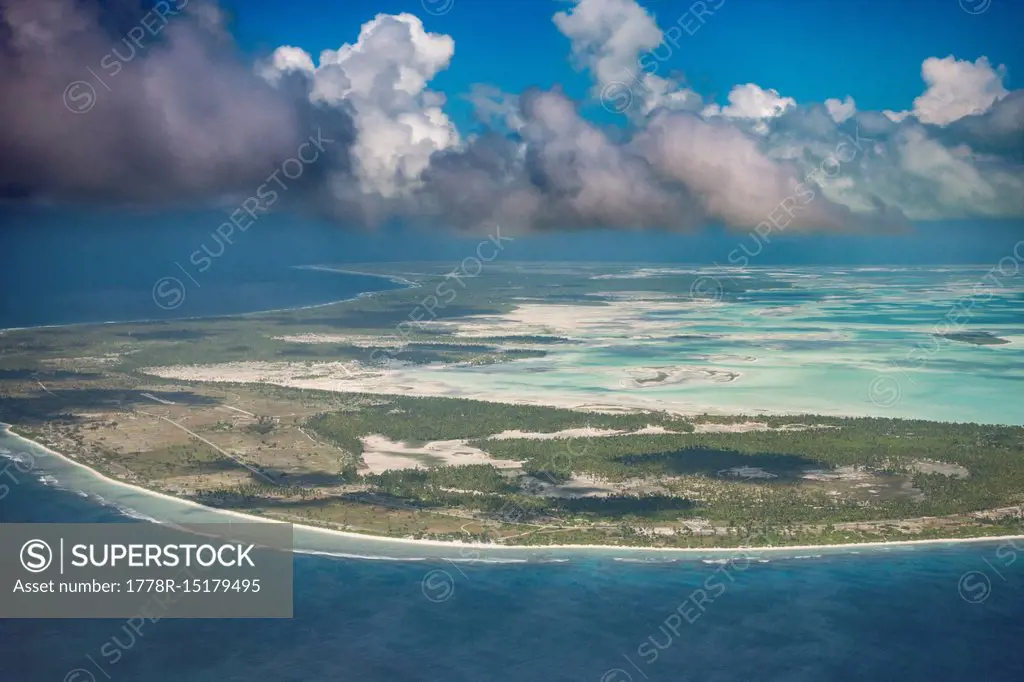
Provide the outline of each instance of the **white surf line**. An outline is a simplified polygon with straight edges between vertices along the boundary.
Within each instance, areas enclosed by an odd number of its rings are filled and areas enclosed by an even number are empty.
[[[210,441],[172,420],[168,418],[141,410],[136,410],[137,412],[161,419],[184,431],[193,437],[210,446],[220,453],[233,461],[249,470],[253,474],[263,479],[272,485],[277,486],[276,482],[266,474],[232,454],[226,451]]]
[[[325,265],[302,265],[300,266],[291,266],[297,269],[302,269],[314,271],[329,272],[382,278],[390,281],[394,283],[402,284],[410,288],[421,288],[423,285],[417,282],[412,281],[397,275],[374,272],[369,272],[344,268],[338,268]]]
[[[168,405],[175,405],[175,402],[160,398],[150,393],[144,392],[140,392],[140,395],[161,404]]]

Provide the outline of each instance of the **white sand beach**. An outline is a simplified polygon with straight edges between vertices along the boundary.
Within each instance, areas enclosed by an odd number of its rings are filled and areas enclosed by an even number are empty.
[[[744,561],[765,557],[776,559],[796,558],[809,550],[822,555],[870,549],[886,550],[971,543],[997,543],[1024,539],[1021,535],[966,538],[910,540],[881,542],[746,548],[668,548],[592,545],[550,545],[531,547],[504,546],[491,543],[472,543],[377,536],[292,523],[294,530],[294,551],[354,558],[408,560],[443,559],[455,561],[477,562],[534,560],[551,561],[591,556],[635,558],[669,556],[695,560]],[[6,424],[0,423],[0,442],[32,452],[39,467],[38,475],[54,476],[58,484],[134,510],[149,520],[182,524],[223,523],[231,519],[244,522],[281,523],[271,519],[230,510],[216,509],[110,478],[62,454],[9,431]]]

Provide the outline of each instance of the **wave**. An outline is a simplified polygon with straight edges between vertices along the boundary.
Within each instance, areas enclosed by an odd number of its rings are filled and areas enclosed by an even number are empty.
[[[299,554],[342,558],[349,559],[383,561],[414,562],[427,561],[428,557],[394,557],[375,555],[364,555],[339,552],[335,552],[315,550],[301,549],[293,549],[293,554]]]
[[[561,563],[569,561],[568,559],[552,559],[533,561],[528,559],[510,558],[506,559],[492,558],[450,557],[400,557],[360,554],[323,550],[317,550],[294,548],[293,553],[299,554],[361,560],[380,561],[415,562],[429,561],[468,564],[511,564],[534,563]]]
[[[154,523],[162,525],[166,525],[166,524],[153,517],[149,516],[130,508],[115,504],[110,504],[120,515],[142,521]]]

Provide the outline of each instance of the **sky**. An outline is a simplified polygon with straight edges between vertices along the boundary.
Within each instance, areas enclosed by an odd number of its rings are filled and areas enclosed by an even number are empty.
[[[523,253],[691,262],[722,261],[740,244],[774,244],[769,259],[887,262],[984,262],[1012,249],[1024,235],[1024,18],[1024,3],[1016,0],[400,0],[212,2],[208,0],[0,0],[0,120],[0,240],[25,246],[27,234],[78,229],[102,241],[109,231],[160,233],[187,243],[203,230],[237,238],[255,223],[278,244],[301,232],[331,241],[338,258],[400,260],[423,254],[443,255],[499,225],[529,246]]]
[[[1024,50],[1021,46],[1020,26],[1024,24],[1024,4],[1018,0],[990,0],[991,6],[981,14],[967,14],[957,0],[724,0],[719,10],[692,36],[688,34],[665,65],[725,94],[733,85],[750,82],[775,89],[802,102],[823,102],[826,98],[852,95],[866,110],[907,109],[922,91],[921,64],[927,57],[952,55],[973,61],[982,55],[1008,68],[1007,86],[1024,87]],[[252,53],[271,50],[282,44],[298,45],[313,55],[351,41],[357,27],[378,13],[411,13],[421,17],[428,31],[450,34],[456,42],[456,59],[436,81],[440,90],[466,93],[474,83],[492,83],[511,93],[534,87],[549,88],[560,83],[573,97],[582,98],[589,86],[588,78],[573,69],[567,58],[568,44],[551,19],[555,12],[572,4],[555,0],[424,0],[351,0],[294,0],[285,14],[275,0],[251,0],[234,8],[239,44]],[[687,14],[693,0],[650,0],[638,2],[666,28]],[[445,14],[432,15],[424,6],[437,11],[451,4]]]

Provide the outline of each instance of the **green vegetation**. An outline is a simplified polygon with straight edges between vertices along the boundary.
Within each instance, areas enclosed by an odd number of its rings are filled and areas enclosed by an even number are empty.
[[[361,436],[378,433],[394,440],[410,443],[439,440],[483,438],[507,430],[551,432],[574,428],[590,427],[634,431],[649,425],[659,425],[671,430],[692,430],[692,425],[680,418],[661,413],[610,415],[555,408],[528,406],[450,398],[425,398],[357,395],[366,403],[357,410],[322,414],[309,420],[308,426],[326,440],[355,453],[362,452]]]
[[[147,479],[160,479],[188,475],[218,473],[231,470],[243,471],[242,467],[201,442],[193,441],[186,445],[173,445],[153,451],[120,455],[116,459],[117,463],[125,467],[137,475]]]
[[[1024,428],[887,419],[802,416],[765,418],[757,420],[776,430],[694,433],[694,424],[665,414],[610,415],[453,399],[378,397],[378,403],[355,411],[318,415],[309,423],[321,436],[359,452],[359,437],[374,432],[404,443],[464,438],[497,459],[524,461],[519,474],[486,466],[394,471],[359,479],[377,493],[423,509],[462,509],[487,515],[513,504],[525,521],[582,526],[602,523],[677,524],[690,519],[723,530],[729,537],[761,537],[777,543],[833,536],[832,525],[965,514],[1024,502]],[[584,473],[611,486],[640,482],[647,491],[584,496],[528,494],[523,476],[557,487]],[[677,433],[548,439],[493,439],[481,436],[510,429],[543,433],[584,426],[635,431],[651,423]],[[726,426],[755,418],[703,416],[693,422]],[[948,468],[948,473],[918,471],[921,462]]]
[[[585,472],[613,481],[641,478],[662,481],[669,489],[685,489],[703,480],[714,481],[721,493],[697,506],[694,512],[717,519],[773,518],[778,522],[840,521],[956,514],[1018,503],[1024,500],[1024,428],[861,418],[804,417],[792,420],[819,428],[760,432],[618,436],[589,439],[567,456],[565,444],[558,441],[478,440],[472,443],[500,459],[526,460],[525,466],[547,470]],[[871,501],[860,499],[829,499],[820,486],[809,485],[802,475],[812,470],[833,471],[840,467],[858,468],[879,477],[880,488],[888,477],[905,479],[919,493]],[[963,478],[937,473],[914,473],[914,465],[924,459],[959,465],[971,473]],[[759,470],[747,476],[729,472],[740,466]],[[772,478],[756,477],[761,471],[771,474]]]
[[[497,468],[489,465],[470,465],[466,466],[447,466],[424,469],[389,471],[378,475],[362,476],[361,481],[375,486],[399,497],[410,496],[409,493],[420,494],[428,490],[436,490],[473,491],[483,493],[510,493],[516,491],[516,486],[510,484],[507,477],[502,476]]]
[[[276,427],[276,420],[270,416],[259,416],[256,423],[249,425],[247,428],[253,432],[262,435],[266,435],[272,432]]]

